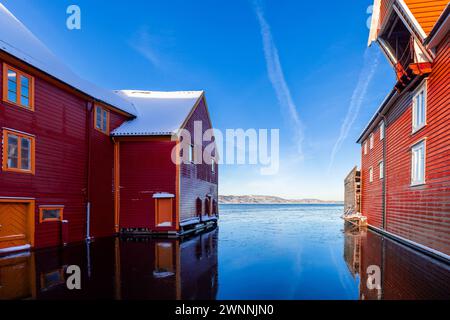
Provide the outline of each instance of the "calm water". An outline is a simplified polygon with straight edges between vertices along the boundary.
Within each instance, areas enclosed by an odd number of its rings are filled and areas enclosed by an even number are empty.
[[[450,267],[369,231],[359,232],[345,227],[340,217],[343,206],[291,205],[223,205],[221,209],[220,228],[182,240],[175,240],[148,238],[121,238],[99,239],[89,245],[84,244],[71,246],[64,249],[49,249],[27,254],[0,258],[0,299],[210,299],[423,299],[427,298],[450,299]],[[66,286],[66,270],[69,265],[79,265],[82,275],[82,290],[69,291]],[[367,286],[367,267],[372,265],[380,268],[380,288],[369,290]]]

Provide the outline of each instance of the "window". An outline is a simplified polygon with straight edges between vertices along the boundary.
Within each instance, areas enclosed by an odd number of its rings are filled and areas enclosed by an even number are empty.
[[[369,169],[369,182],[373,182],[373,169],[371,166]]]
[[[425,183],[425,141],[423,141],[419,143],[412,147],[412,163],[411,180],[411,184],[414,185],[420,185]]]
[[[99,106],[95,106],[95,128],[99,131],[105,134],[109,134],[109,111]]]
[[[64,207],[62,206],[44,206],[40,207],[40,220],[39,218],[40,223],[44,222],[57,221],[62,221],[63,219],[63,211]]]
[[[34,164],[35,142],[35,137],[26,134],[4,129],[3,132],[3,170],[8,171],[28,173],[34,173]]]
[[[383,120],[380,125],[380,141],[384,139],[385,135],[385,124]]]
[[[382,161],[380,161],[379,166],[379,178],[382,179],[384,178],[384,162]]]
[[[4,101],[24,108],[30,110],[34,111],[34,78],[4,63],[3,68],[3,99]]]
[[[370,149],[373,149],[374,145],[374,136],[373,132],[370,136]]]
[[[424,83],[415,94],[413,98],[412,124],[412,133],[416,132],[422,128],[426,125],[426,107],[427,101],[426,83]]]
[[[367,147],[367,141],[365,141],[364,144],[364,153],[366,156],[368,152]]]
[[[188,155],[188,159],[189,163],[194,163],[194,158],[195,152],[194,145],[189,145]]]
[[[211,162],[211,169],[212,173],[215,173],[215,168],[216,164],[215,159],[212,159]]]

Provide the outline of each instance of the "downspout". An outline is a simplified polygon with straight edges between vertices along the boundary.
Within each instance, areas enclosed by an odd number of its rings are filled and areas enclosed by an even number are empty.
[[[87,177],[87,188],[86,195],[87,193],[86,210],[86,241],[91,241],[90,230],[90,224],[91,202],[91,198],[90,194],[91,186],[91,133],[92,115],[93,105],[91,101],[88,101],[86,105],[86,113],[87,141],[86,143],[88,159],[87,160],[87,169],[86,173]]]
[[[387,128],[386,116],[380,113],[378,114],[383,118],[384,127],[383,146],[382,150],[383,172],[382,193],[382,227],[385,231],[386,227],[386,209],[387,203],[386,182],[387,178],[386,171],[386,144],[387,136],[386,132],[387,132],[386,128]]]

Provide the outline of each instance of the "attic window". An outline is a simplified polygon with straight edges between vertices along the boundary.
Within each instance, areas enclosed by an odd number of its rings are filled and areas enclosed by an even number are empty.
[[[94,118],[95,122],[95,128],[99,131],[105,134],[109,134],[109,117],[110,119],[109,111],[99,106],[95,106],[95,114]]]
[[[31,76],[21,71],[6,64],[3,64],[3,101],[16,105],[29,110],[34,111],[34,78]]]

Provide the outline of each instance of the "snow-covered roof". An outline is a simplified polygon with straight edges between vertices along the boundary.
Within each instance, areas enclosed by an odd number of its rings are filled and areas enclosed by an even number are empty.
[[[67,66],[60,60],[24,25],[6,8],[0,2],[0,49],[65,83],[70,86],[100,101],[110,105],[131,115],[135,115],[135,110],[133,104],[111,91],[102,89],[78,76]]]
[[[203,95],[203,91],[182,91],[168,92],[148,91],[125,90],[116,92],[133,103],[137,112],[137,118],[124,123],[110,134],[114,136],[137,136],[160,135],[169,135],[176,134],[183,124],[199,100]]]

